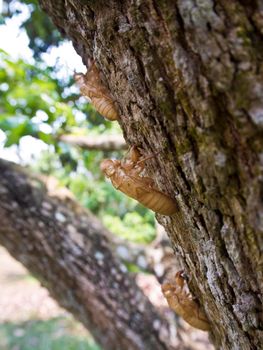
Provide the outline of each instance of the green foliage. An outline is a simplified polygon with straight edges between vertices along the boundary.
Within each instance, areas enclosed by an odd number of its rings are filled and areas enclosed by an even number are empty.
[[[144,243],[151,242],[155,237],[155,230],[149,217],[144,217],[140,215],[136,212],[129,212],[124,215],[122,220],[119,216],[112,217],[111,215],[105,214],[103,217],[103,221],[106,226],[113,232],[118,235],[126,239],[139,243]]]
[[[24,21],[20,27],[25,29],[28,35],[29,41],[29,47],[32,49],[34,58],[40,59],[42,53],[47,52],[50,47],[54,46],[58,46],[62,39],[61,35],[48,16],[46,16],[40,8],[38,0],[11,0],[6,0],[2,3],[4,3],[5,12],[3,13],[2,22],[3,24],[5,19],[20,14],[22,9],[21,5],[27,5],[27,8],[30,14],[29,18]]]
[[[81,335],[77,328],[77,324],[70,318],[64,318],[60,317],[44,321],[45,320],[34,320],[18,323],[11,323],[11,322],[0,324],[0,348],[4,350],[14,349],[25,350],[100,350],[99,346],[89,337],[85,334]]]
[[[71,106],[64,101],[60,96],[60,92],[61,88],[57,80],[51,77],[49,68],[41,69],[41,64],[32,65],[25,62],[22,59],[14,60],[6,53],[0,49],[0,89],[1,93],[0,108],[0,127],[6,134],[6,146],[10,146],[13,144],[18,144],[21,137],[26,135],[30,135],[41,139],[47,143],[53,143],[53,139],[49,134],[58,132],[62,129],[75,125],[74,115]]]
[[[28,4],[31,15],[22,25],[27,31],[34,53],[34,59],[30,63],[21,59],[14,59],[0,48],[0,128],[5,134],[5,147],[16,145],[19,153],[21,142],[28,135],[44,142],[47,149],[37,158],[32,160],[30,165],[34,169],[48,175],[54,175],[60,180],[61,184],[68,187],[82,204],[102,219],[105,225],[115,233],[125,238],[140,242],[150,242],[154,237],[154,214],[115,189],[101,174],[99,165],[103,158],[118,158],[122,155],[116,152],[110,153],[104,153],[100,151],[84,151],[59,141],[59,135],[67,133],[86,135],[112,134],[121,132],[118,123],[107,121],[97,113],[84,97],[80,97],[74,84],[72,77],[63,79],[59,76],[57,66],[51,67],[44,61],[41,53],[54,45],[60,45],[62,40],[52,28],[43,12],[39,12],[36,0],[32,1],[25,0],[20,3]],[[54,40],[50,35],[51,31],[56,36]],[[19,3],[17,0],[12,0],[10,4]]]
[[[105,180],[99,169],[99,165],[103,157],[103,153],[94,151],[89,152],[85,152],[85,167],[82,163],[82,151],[78,157],[75,149],[74,159],[80,159],[75,170],[68,164],[62,168],[58,154],[52,153],[48,151],[42,153],[42,157],[34,163],[34,169],[43,173],[53,175],[60,180],[61,184],[68,187],[73,193],[82,205],[89,209],[101,219],[107,228],[120,237],[139,243],[145,243],[150,242],[155,238],[154,215],[152,212],[142,206],[136,201],[126,196],[114,188],[110,182]]]

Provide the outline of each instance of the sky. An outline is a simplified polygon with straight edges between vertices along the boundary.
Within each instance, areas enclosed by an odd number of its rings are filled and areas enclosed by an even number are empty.
[[[31,16],[27,6],[19,4],[17,4],[18,8],[21,12],[19,15],[7,20],[5,25],[0,25],[0,48],[4,50],[16,59],[21,58],[33,64],[33,57],[31,49],[29,47],[29,40],[25,31],[20,28],[21,23]],[[58,47],[53,48],[47,53],[43,55],[44,61],[49,65],[54,66],[57,61],[61,69],[58,73],[58,77],[62,78],[69,75],[73,75],[74,71],[81,72],[85,72],[86,68],[82,63],[80,56],[76,53],[70,41],[66,41]],[[38,157],[39,153],[48,148],[48,147],[45,143],[30,136],[23,137],[20,142],[20,151],[18,152],[17,146],[12,146],[8,148],[2,148],[5,140],[5,134],[0,129],[0,155],[1,157],[18,163],[27,164],[31,161],[32,157]],[[3,1],[0,0],[0,14],[3,9]]]

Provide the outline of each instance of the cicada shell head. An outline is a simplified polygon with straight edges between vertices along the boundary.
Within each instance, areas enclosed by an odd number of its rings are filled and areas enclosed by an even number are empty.
[[[85,89],[86,85],[85,75],[82,73],[74,73],[74,79],[78,86],[81,92],[84,96],[88,97],[84,90],[82,89]]]
[[[90,65],[90,66],[85,75],[85,79],[90,85],[97,86],[103,85],[102,84],[99,71],[94,62]]]
[[[106,159],[105,159],[101,162],[100,167],[101,171],[105,174],[105,176],[109,177],[109,178],[114,175],[116,171],[116,167],[118,167],[120,163],[120,162],[116,160]]]
[[[77,73],[75,72],[73,76],[75,81],[78,85],[83,85],[85,82],[85,75],[82,73]]]
[[[183,286],[184,288],[186,281],[185,283],[185,278],[183,276],[183,270],[181,270],[177,272],[175,276],[175,283],[179,288],[183,289]]]
[[[91,93],[90,89],[86,82],[86,78],[84,74],[82,73],[74,73],[74,79],[78,86],[80,90],[82,95],[86,97],[89,101],[90,103],[91,101],[91,96],[90,98]]]

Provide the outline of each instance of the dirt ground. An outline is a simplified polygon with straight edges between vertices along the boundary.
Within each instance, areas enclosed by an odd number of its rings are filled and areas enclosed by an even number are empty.
[[[54,317],[65,315],[65,311],[59,307],[57,303],[50,297],[47,290],[41,286],[39,282],[31,276],[27,270],[18,262],[10,256],[8,252],[4,248],[0,247],[0,311],[1,309],[0,318],[0,322],[13,321],[11,322],[25,321],[31,318],[40,319],[48,319]]]
[[[100,350],[87,330],[68,313],[60,307],[49,295],[47,290],[41,286],[39,282],[29,274],[29,273],[21,264],[11,257],[5,249],[0,246],[0,346],[0,350]]]

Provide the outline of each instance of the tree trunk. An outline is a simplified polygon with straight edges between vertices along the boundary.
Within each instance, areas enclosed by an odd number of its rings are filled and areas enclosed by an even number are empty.
[[[178,202],[178,213],[172,217],[156,216],[168,232],[175,250],[182,260],[190,280],[190,289],[204,308],[211,323],[213,341],[218,349],[260,349],[263,343],[262,289],[263,285],[262,266],[262,239],[263,223],[261,190],[262,180],[263,76],[263,8],[259,1],[230,0],[124,1],[105,1],[73,0],[63,1],[39,0],[59,28],[70,38],[86,64],[91,57],[104,76],[104,80],[117,102],[121,116],[120,121],[127,144],[139,146],[145,155],[160,152],[157,157],[148,162],[148,171],[161,188]]]
[[[47,193],[43,183],[37,179],[28,176],[16,165],[0,160],[0,243],[6,247],[13,256],[21,262],[42,281],[43,285],[47,287],[54,298],[65,308],[71,312],[90,330],[98,342],[106,349],[178,349],[188,349],[177,339],[177,346],[171,348],[168,323],[157,312],[137,286],[134,280],[128,273],[124,265],[113,256],[111,245],[110,234],[93,215],[81,208],[75,201],[68,197],[61,199],[49,196],[53,193]]]

